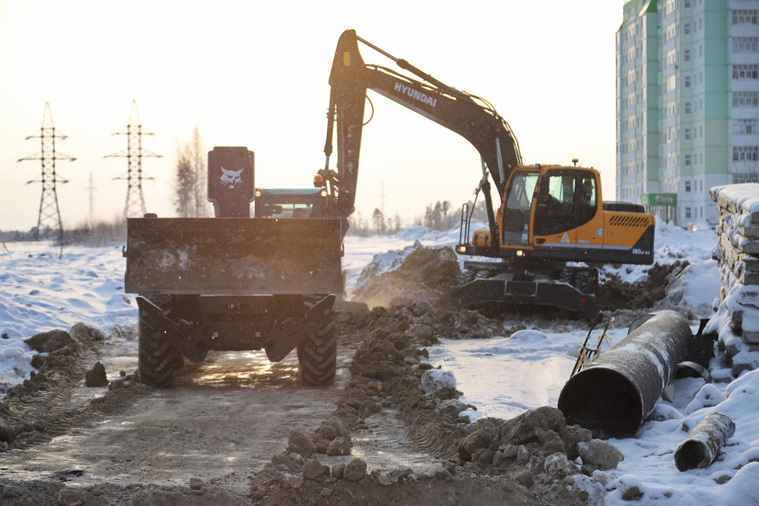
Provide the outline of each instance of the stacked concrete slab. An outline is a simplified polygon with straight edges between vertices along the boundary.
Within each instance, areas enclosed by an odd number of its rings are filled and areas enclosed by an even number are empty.
[[[747,351],[752,357],[759,348],[759,182],[715,187],[710,190],[712,200],[717,204],[721,220],[716,228],[718,242],[714,255],[719,264],[719,269],[722,285],[718,310],[709,326],[719,326],[720,339],[726,347],[729,355],[734,356]],[[744,342],[742,346],[734,340],[737,336]]]

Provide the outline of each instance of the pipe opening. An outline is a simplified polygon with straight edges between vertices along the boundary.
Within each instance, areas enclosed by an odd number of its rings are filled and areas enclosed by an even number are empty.
[[[675,464],[679,471],[684,471],[700,467],[705,467],[711,462],[712,458],[711,453],[704,442],[690,439],[686,441],[680,446],[675,454]]]
[[[634,434],[640,424],[643,414],[641,395],[636,386],[628,379],[616,371],[597,366],[580,371],[565,384],[559,397],[558,406],[570,424],[577,424],[590,430],[595,438],[605,439],[610,438],[623,438]]]

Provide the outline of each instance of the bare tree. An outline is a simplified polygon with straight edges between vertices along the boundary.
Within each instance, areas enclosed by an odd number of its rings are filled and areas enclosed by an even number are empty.
[[[386,229],[385,219],[383,213],[379,208],[375,208],[372,216],[372,220],[375,228],[375,233],[379,235],[385,233]]]
[[[175,203],[178,216],[183,217],[205,217],[210,215],[210,208],[206,198],[206,181],[207,175],[206,154],[199,131],[199,127],[196,124],[190,141],[177,147],[176,184],[176,199]]]

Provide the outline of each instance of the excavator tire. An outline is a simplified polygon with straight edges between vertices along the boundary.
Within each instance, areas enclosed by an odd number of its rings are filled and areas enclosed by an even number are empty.
[[[334,383],[337,361],[337,331],[335,325],[334,318],[330,318],[328,323],[318,328],[309,329],[307,338],[297,348],[301,382],[303,386],[328,386]]]
[[[162,334],[159,330],[152,327],[140,315],[139,326],[138,361],[139,381],[147,385],[160,388],[167,388],[172,385],[175,372],[182,368],[184,360],[180,352],[172,345],[162,338]]]

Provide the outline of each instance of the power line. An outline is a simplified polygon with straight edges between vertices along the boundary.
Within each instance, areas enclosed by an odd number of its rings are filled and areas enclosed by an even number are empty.
[[[46,236],[51,230],[57,230],[62,244],[62,236],[63,232],[61,216],[57,198],[56,185],[58,181],[54,162],[59,159],[71,161],[77,160],[67,155],[56,155],[55,139],[67,139],[66,135],[57,135],[55,129],[49,103],[46,103],[39,135],[29,136],[25,139],[41,138],[41,150],[39,154],[19,159],[18,161],[33,160],[41,160],[42,172],[40,180],[31,180],[26,183],[42,182],[42,189],[37,226],[35,230],[35,238],[38,239],[42,236]],[[67,180],[60,180],[61,183],[67,183]]]
[[[128,169],[126,177],[122,176],[114,179],[127,179],[127,195],[124,210],[124,218],[131,216],[144,216],[146,209],[142,185],[142,179],[153,179],[148,176],[143,176],[142,169],[142,157],[161,157],[161,155],[142,150],[142,135],[155,135],[150,132],[144,132],[140,123],[136,100],[133,100],[128,124],[125,130],[114,133],[114,135],[127,135],[127,151],[108,155],[105,157],[126,157],[128,161]]]

